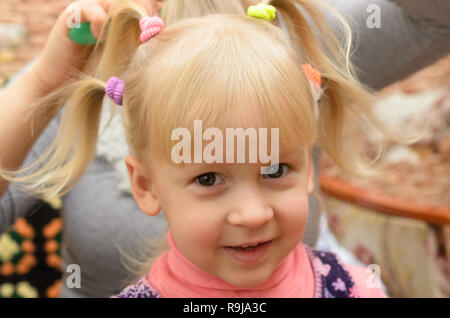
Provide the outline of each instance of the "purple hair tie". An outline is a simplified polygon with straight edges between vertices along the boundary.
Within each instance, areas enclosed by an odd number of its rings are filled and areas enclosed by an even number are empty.
[[[117,105],[122,105],[122,101],[123,93],[125,87],[125,83],[117,77],[113,76],[107,81],[105,91],[107,96],[113,100]]]

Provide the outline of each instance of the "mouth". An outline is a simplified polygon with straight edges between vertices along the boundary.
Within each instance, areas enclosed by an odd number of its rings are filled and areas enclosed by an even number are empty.
[[[223,246],[228,255],[236,262],[240,264],[253,264],[257,263],[263,259],[267,254],[272,243],[272,240],[267,241],[254,243],[246,243],[241,245],[229,246]]]
[[[240,245],[232,246],[225,246],[225,248],[229,248],[239,250],[243,250],[250,251],[256,248],[269,242],[271,241],[263,241],[265,242],[252,243],[248,243]]]

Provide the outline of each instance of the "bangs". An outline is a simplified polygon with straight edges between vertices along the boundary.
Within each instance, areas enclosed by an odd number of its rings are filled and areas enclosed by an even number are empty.
[[[146,101],[147,119],[150,123],[150,129],[147,133],[150,153],[171,162],[171,151],[178,141],[171,139],[172,133],[176,128],[185,128],[190,131],[192,150],[194,143],[194,121],[201,120],[203,132],[209,128],[216,128],[221,131],[225,142],[226,128],[254,129],[265,128],[269,138],[272,127],[279,130],[279,149],[312,146],[315,138],[314,107],[309,84],[301,68],[301,58],[289,45],[282,32],[270,24],[247,17],[232,17],[235,21],[221,24],[220,20],[224,16],[210,16],[208,20],[215,19],[213,26],[202,18],[203,25],[196,24],[193,29],[177,39],[170,50],[163,49],[170,34],[165,34],[158,43],[159,51],[154,50],[155,60],[147,69],[147,81],[153,83],[149,88]],[[183,24],[190,23],[186,19]]]

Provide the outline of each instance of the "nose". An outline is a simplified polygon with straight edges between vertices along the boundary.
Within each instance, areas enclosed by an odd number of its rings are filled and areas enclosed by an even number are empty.
[[[255,228],[260,227],[274,218],[274,212],[272,208],[266,201],[263,194],[259,192],[254,190],[255,191],[247,191],[243,193],[236,200],[236,205],[233,210],[228,213],[227,218],[228,223],[237,226],[242,226]]]

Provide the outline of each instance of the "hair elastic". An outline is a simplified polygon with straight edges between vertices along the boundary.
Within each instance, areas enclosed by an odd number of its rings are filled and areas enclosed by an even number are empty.
[[[310,81],[314,84],[314,88],[317,90],[320,88],[321,84],[321,76],[319,71],[311,66],[310,64],[302,64],[302,68],[304,72]]]
[[[139,24],[141,31],[140,38],[141,42],[145,42],[160,32],[163,28],[164,24],[161,18],[156,16],[152,17],[145,16],[139,20]],[[114,101],[118,105],[122,105],[123,99],[123,92],[125,87],[125,83],[117,77],[113,76],[108,80],[106,84],[105,91],[106,95]]]
[[[247,15],[253,17],[266,20],[266,21],[270,21],[275,19],[276,17],[276,9],[274,6],[267,4],[261,2],[255,5],[252,5],[248,7],[247,11]]]
[[[314,98],[316,102],[319,102],[320,98],[322,94],[322,90],[321,86],[322,80],[320,72],[309,64],[302,64],[302,68],[309,81],[311,87],[313,91]]]
[[[105,91],[106,95],[113,100],[116,104],[121,106],[122,104],[123,96],[123,92],[125,87],[125,83],[117,77],[113,76],[108,80],[106,84]]]
[[[140,30],[141,28],[141,33],[140,38],[141,42],[145,42],[149,39],[157,34],[163,29],[164,25],[162,19],[157,16],[151,17],[145,16],[147,17],[142,17],[139,22]]]

